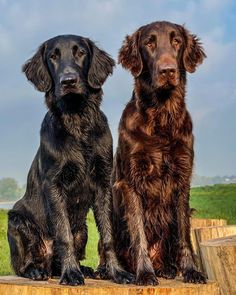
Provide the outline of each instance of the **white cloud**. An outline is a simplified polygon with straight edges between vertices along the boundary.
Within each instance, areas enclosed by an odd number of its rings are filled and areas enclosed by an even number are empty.
[[[1,94],[0,98],[2,107],[11,106],[24,99],[24,107],[27,108],[27,101],[31,98],[36,100],[44,94],[37,93],[20,72],[21,66],[24,62],[44,40],[59,34],[70,33],[88,36],[93,39],[116,59],[117,53],[126,34],[132,33],[135,29],[144,24],[156,20],[167,20],[181,24],[185,23],[187,28],[201,38],[207,53],[208,57],[194,75],[189,75],[188,92],[188,104],[193,116],[195,126],[199,135],[199,144],[206,145],[205,138],[200,135],[216,114],[222,112],[227,115],[235,103],[236,91],[235,87],[236,83],[235,71],[236,67],[236,60],[233,55],[236,50],[236,38],[234,34],[229,37],[227,16],[231,11],[231,6],[235,4],[233,0],[191,0],[187,1],[183,0],[152,0],[148,1],[136,0],[90,0],[86,1],[74,0],[48,1],[26,0],[16,1],[0,0],[0,37],[1,43],[0,50],[1,78],[0,82]],[[105,83],[103,108],[108,116],[115,138],[119,118],[125,103],[130,99],[132,88],[132,79],[130,74],[117,66],[113,76]],[[29,138],[28,145],[33,140],[39,139],[36,131],[35,138]],[[26,128],[26,121],[16,123]],[[8,130],[8,134],[14,133],[16,127]],[[9,151],[3,150],[3,154],[6,159]],[[226,127],[234,133],[233,126]],[[22,172],[18,165],[18,175]],[[44,107],[41,101],[42,108],[40,111],[44,112]],[[17,111],[12,115],[17,117]]]

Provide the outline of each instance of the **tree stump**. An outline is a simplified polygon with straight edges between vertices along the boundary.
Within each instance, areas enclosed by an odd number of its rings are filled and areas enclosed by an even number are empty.
[[[236,295],[236,235],[205,241],[200,244],[202,257],[207,274],[209,279],[216,280],[219,284],[222,295]]]
[[[236,235],[236,225],[228,225],[224,226],[214,226],[208,227],[196,228],[193,230],[195,235],[195,247],[194,251],[197,256],[199,266],[202,272],[203,271],[206,275],[206,270],[204,266],[203,259],[201,254],[200,245],[201,242],[213,239],[230,236],[232,235]]]
[[[95,280],[90,279],[86,280],[84,286],[63,286],[58,284],[58,280],[50,280],[46,282],[40,281],[34,281],[14,276],[8,276],[6,277],[0,277],[0,294],[3,295],[160,295],[208,295],[219,295],[219,288],[216,282],[209,282],[206,284],[186,284],[182,282],[182,279],[168,280],[160,279],[160,285],[154,287],[150,286],[145,287],[132,285],[119,285],[109,281]]]
[[[222,226],[227,225],[227,220],[223,219],[210,219],[196,218],[192,218],[190,219],[191,229],[191,233],[190,231],[191,236],[191,240],[196,261],[198,266],[199,266],[199,270],[202,270],[202,267],[199,255],[200,250],[199,249],[199,243],[198,243],[196,238],[195,231],[196,228],[200,228],[214,226]]]
[[[191,218],[191,228],[205,227],[212,226],[220,226],[227,225],[227,220],[223,219],[211,219],[195,218]]]

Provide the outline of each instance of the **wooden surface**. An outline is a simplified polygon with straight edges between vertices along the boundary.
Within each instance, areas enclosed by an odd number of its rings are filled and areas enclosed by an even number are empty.
[[[201,242],[213,239],[230,236],[232,235],[236,235],[236,225],[225,225],[223,226],[218,226],[202,227],[193,229],[195,237],[195,241],[194,250],[198,258],[198,263],[201,270],[205,273],[206,273],[206,271],[204,265],[203,260],[200,249],[200,244]]]
[[[222,295],[236,295],[236,235],[233,236],[226,237],[205,241],[200,244],[202,257],[207,274],[209,279],[216,280],[219,284]]]
[[[191,233],[190,231],[191,236],[191,240],[193,248],[194,253],[195,255],[195,259],[199,268],[199,270],[203,271],[199,254],[199,245],[197,241],[195,233],[195,229],[198,228],[214,226],[222,226],[227,225],[227,220],[223,219],[211,219],[197,218],[193,218],[193,216],[190,220],[191,224]]]
[[[227,225],[227,220],[223,219],[211,219],[195,218],[191,218],[191,228],[203,227],[214,226],[220,226]]]
[[[109,281],[93,280],[85,280],[86,284],[83,286],[69,287],[71,286],[62,286],[58,284],[58,280],[51,280],[47,282],[38,281],[38,282],[14,276],[7,276],[5,277],[0,277],[0,294],[3,295],[160,295],[211,295],[219,295],[219,289],[217,284],[213,282],[209,282],[204,285],[186,284],[182,282],[182,279],[168,280],[160,279],[160,285],[155,287],[151,286],[143,287],[132,285],[121,285],[115,284]]]
[[[197,228],[213,226],[222,226],[227,225],[227,221],[224,219],[210,219],[196,218],[192,218],[190,219],[191,225],[191,239],[194,251],[196,254],[197,244],[194,229]]]

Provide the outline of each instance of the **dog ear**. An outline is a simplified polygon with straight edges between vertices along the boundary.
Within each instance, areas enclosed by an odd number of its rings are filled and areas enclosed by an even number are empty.
[[[198,65],[200,65],[203,61],[204,58],[206,58],[206,55],[203,48],[201,43],[199,39],[196,35],[191,34],[186,30],[185,29],[186,41],[186,48],[184,49],[183,58],[183,63],[186,70],[190,73],[196,72],[195,71]]]
[[[88,82],[91,87],[97,89],[101,88],[103,84],[108,76],[109,75],[113,73],[113,68],[115,65],[115,61],[104,51],[98,48],[91,40],[87,40],[88,43],[90,48],[91,56],[91,62],[88,74]]]
[[[32,58],[31,58],[23,65],[22,70],[25,74],[28,80],[32,82],[36,89],[42,92],[46,92],[50,90],[52,85],[52,81],[47,68],[44,62],[45,43],[40,46],[38,50]]]
[[[143,65],[141,55],[139,51],[139,46],[140,32],[138,31],[136,32],[130,36],[127,35],[122,47],[121,48],[119,52],[118,61],[123,67],[131,72],[134,77],[138,77],[141,73],[143,68]]]

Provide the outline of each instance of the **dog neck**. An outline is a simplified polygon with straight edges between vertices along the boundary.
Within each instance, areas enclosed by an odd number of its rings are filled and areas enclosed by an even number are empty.
[[[155,89],[142,79],[137,78],[135,81],[135,87],[132,100],[134,100],[138,111],[144,121],[149,134],[154,134],[158,130],[179,129],[182,125],[186,114],[185,95],[185,85],[184,80],[180,81],[179,85],[171,89],[159,90]]]
[[[79,132],[85,132],[87,127],[85,125],[82,131],[80,127],[83,123],[89,121],[92,123],[101,104],[102,90],[98,91],[100,92],[92,93],[88,95],[72,94],[68,94],[63,97],[57,98],[53,97],[51,92],[46,95],[46,103],[51,113],[58,122],[59,124],[63,125],[67,132],[75,135]]]

